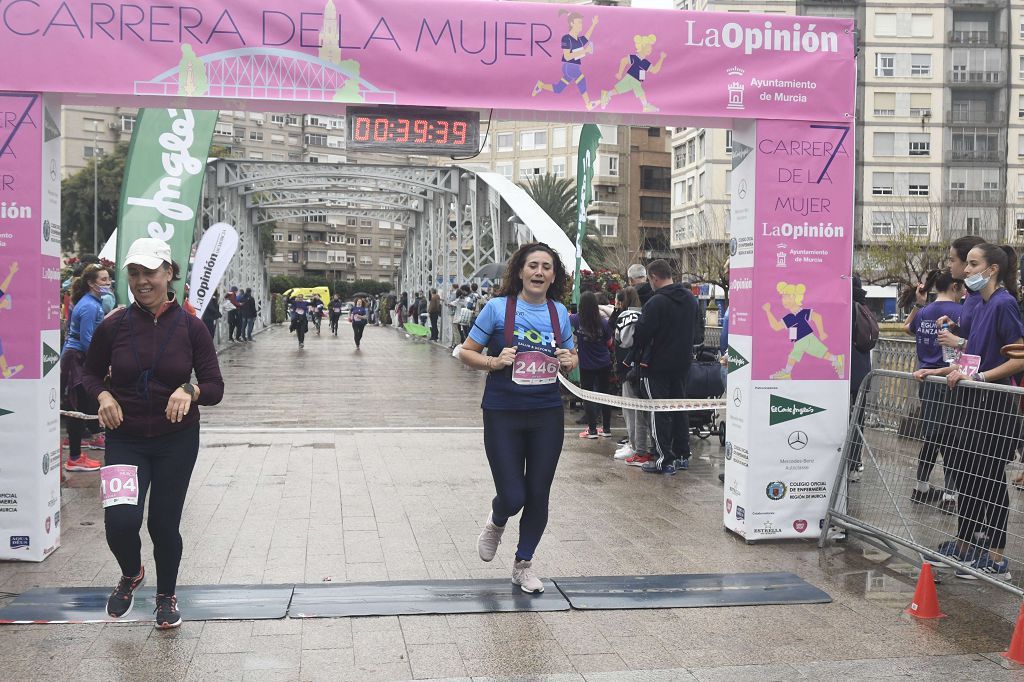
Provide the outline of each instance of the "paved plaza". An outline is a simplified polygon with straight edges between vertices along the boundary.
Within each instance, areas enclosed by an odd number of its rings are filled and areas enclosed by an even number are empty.
[[[156,632],[150,624],[35,625],[0,626],[0,680],[380,680],[514,677],[566,680],[725,680],[1024,679],[1024,673],[1008,669],[998,655],[1009,643],[1020,601],[989,586],[946,578],[938,591],[945,619],[920,623],[902,614],[913,593],[917,569],[852,540],[820,551],[812,540],[748,545],[721,525],[723,451],[715,437],[696,446],[692,468],[673,477],[650,475],[612,460],[614,440],[578,440],[575,412],[567,414],[565,447],[552,493],[550,523],[534,562],[542,576],[790,571],[833,596],[831,604],[726,608],[203,622],[187,621],[178,631]],[[479,403],[484,377],[461,366],[443,347],[409,338],[391,329],[369,327],[359,352],[343,324],[339,338],[312,335],[301,352],[286,328],[278,327],[220,353],[227,388],[221,406],[203,409],[202,445],[184,514],[181,584],[268,584],[490,578],[508,577],[517,536],[513,522],[492,565],[480,562],[474,545],[494,491],[483,451]],[[104,542],[97,474],[69,474],[62,501],[62,547],[41,564],[0,562],[0,606],[30,587],[113,586],[120,573]],[[144,559],[151,570],[151,545],[144,533]]]

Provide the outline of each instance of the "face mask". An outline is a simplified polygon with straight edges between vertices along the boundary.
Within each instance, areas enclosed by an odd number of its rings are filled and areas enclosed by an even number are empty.
[[[978,291],[982,289],[987,285],[991,278],[991,276],[986,277],[981,273],[975,273],[965,278],[964,283],[969,290],[974,291]]]

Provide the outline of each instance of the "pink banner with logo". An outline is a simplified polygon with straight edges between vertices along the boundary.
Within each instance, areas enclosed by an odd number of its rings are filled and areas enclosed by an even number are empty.
[[[754,344],[752,374],[753,380],[848,380],[851,339],[851,275],[853,244],[853,196],[854,150],[852,125],[802,122],[760,121],[757,126],[756,173],[757,191],[754,222],[755,308],[752,313]]]
[[[733,118],[853,121],[855,60],[853,20],[796,16],[700,12],[471,0],[354,0],[336,4],[331,0],[279,0],[261,3],[250,0],[164,0],[118,3],[83,0],[13,0],[0,6],[0,44],[5,46],[0,88],[62,93],[111,95],[102,102],[129,102],[128,96],[168,97],[194,108],[244,108],[247,100],[320,102],[326,112],[350,103],[457,107],[526,113],[616,114],[623,119]]]

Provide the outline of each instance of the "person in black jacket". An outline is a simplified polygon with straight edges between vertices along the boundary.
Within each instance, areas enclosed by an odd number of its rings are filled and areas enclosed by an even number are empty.
[[[253,331],[258,312],[255,298],[253,296],[251,288],[245,288],[245,298],[239,311],[240,319],[239,331],[241,340],[253,340]]]
[[[648,283],[647,270],[642,264],[631,264],[627,270],[627,274],[629,285],[635,288],[642,305],[646,304],[654,293],[652,286]]]
[[[214,292],[211,299],[208,303],[202,315],[202,321],[209,331],[212,339],[215,334],[216,320],[222,317],[220,309],[220,300],[218,292]]]
[[[642,309],[642,313],[634,332],[634,344],[640,367],[641,391],[649,399],[684,398],[686,378],[692,361],[694,330],[694,322],[697,312],[697,301],[688,289],[674,282],[670,265],[667,261],[659,259],[647,265],[647,273],[654,293]],[[657,451],[657,459],[644,463],[642,469],[652,473],[674,474],[677,469],[688,469],[690,453],[689,442],[689,420],[686,412],[655,412],[651,413],[651,437]]]

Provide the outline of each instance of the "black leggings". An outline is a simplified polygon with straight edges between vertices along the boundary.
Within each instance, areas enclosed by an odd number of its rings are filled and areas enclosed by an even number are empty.
[[[105,524],[107,543],[118,562],[123,576],[136,576],[142,566],[140,533],[147,492],[151,492],[149,500],[148,530],[153,543],[157,577],[157,594],[175,595],[178,570],[183,546],[179,529],[182,512],[193,468],[196,462],[199,446],[199,423],[180,431],[153,438],[139,437],[119,434],[116,430],[108,432],[105,459],[106,465],[121,464],[138,466],[139,500],[137,505],[118,505],[105,508]]]
[[[580,368],[580,382],[583,389],[607,394],[610,393],[610,382],[611,366],[598,369],[586,369]],[[611,430],[611,406],[603,404],[599,405],[585,400],[584,405],[588,424],[588,428],[591,433],[595,432],[597,425],[597,414],[599,406],[601,412],[603,429],[606,434]]]
[[[364,320],[360,321],[356,321],[352,323],[355,344],[359,347],[367,322]]]
[[[339,322],[341,316],[338,314],[336,315],[332,313],[330,316],[330,329],[332,333],[336,335],[338,330]]]
[[[547,525],[549,494],[564,440],[564,409],[560,406],[543,409],[521,410],[483,410],[485,448],[497,493],[492,502],[492,518],[495,525],[504,526],[510,517],[522,511],[520,522],[520,535],[516,558],[522,560],[531,560]]]

